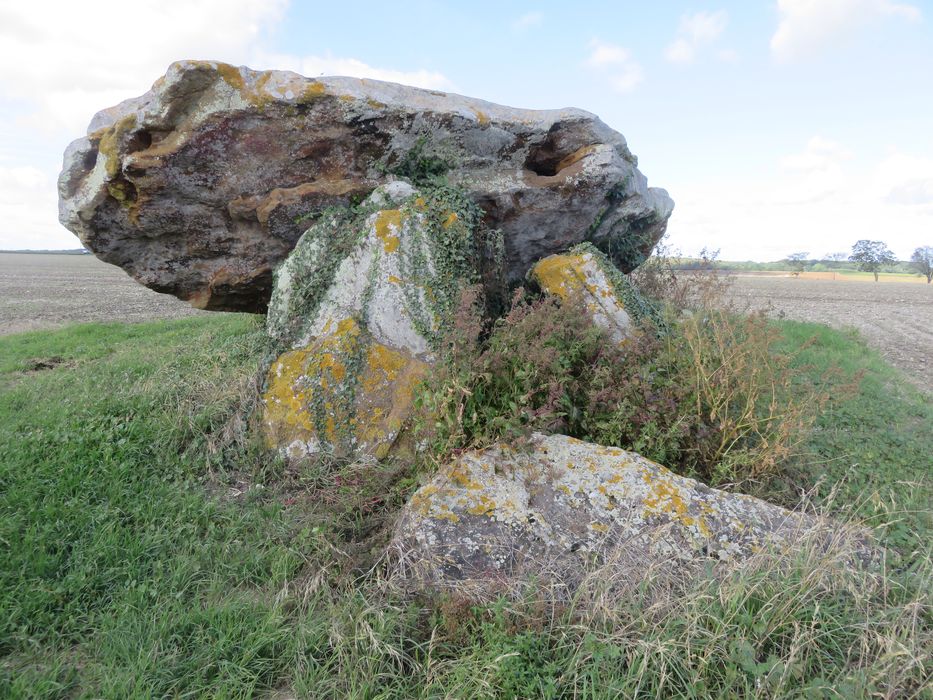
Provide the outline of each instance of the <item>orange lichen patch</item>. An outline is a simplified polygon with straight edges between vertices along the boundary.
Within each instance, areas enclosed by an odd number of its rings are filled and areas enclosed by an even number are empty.
[[[215,72],[223,81],[238,91],[243,91],[245,84],[243,76],[238,68],[230,64],[225,63],[199,60],[193,60],[188,63],[193,66],[201,69]]]
[[[404,281],[399,277],[395,275],[389,275],[388,278],[388,282],[395,285],[399,285],[403,284]]]
[[[394,252],[398,249],[400,242],[399,238],[396,232],[400,230],[402,219],[402,212],[397,209],[380,211],[376,216],[375,227],[375,232],[378,238],[382,241],[385,253],[389,254]]]
[[[596,147],[593,145],[588,145],[580,148],[574,152],[562,159],[555,168],[555,172],[559,172],[564,169],[576,163],[594,151]]]
[[[672,482],[669,470],[664,469],[668,474],[652,474],[646,471],[642,475],[644,480],[651,490],[643,502],[647,513],[661,514],[668,515],[685,527],[694,528],[702,535],[707,538],[712,536],[712,532],[703,518],[699,516],[690,515],[687,502],[681,489]],[[703,503],[698,509],[703,512]]]
[[[298,98],[298,103],[304,103],[312,101],[327,94],[326,86],[321,81],[311,81]]]
[[[645,507],[648,511],[674,515],[681,517],[687,514],[687,506],[679,489],[668,481],[655,478],[650,482],[651,492],[644,500]]]
[[[409,507],[415,513],[422,517],[430,517],[449,521],[455,523],[459,521],[459,516],[452,512],[448,504],[442,498],[435,498],[440,493],[444,496],[448,496],[435,485],[429,484],[418,490],[411,498],[409,502]]]
[[[359,381],[360,387],[356,410],[358,444],[371,451],[380,459],[388,455],[393,446],[411,411],[415,387],[424,376],[428,368],[427,364],[401,351],[374,342],[369,346]]]
[[[136,115],[131,114],[116,122],[109,127],[99,130],[90,136],[90,140],[99,139],[98,146],[99,155],[105,157],[105,171],[110,178],[114,177],[120,172],[120,155],[119,150],[124,137],[127,133],[136,127],[137,123]]]
[[[478,124],[482,126],[489,124],[490,120],[488,116],[484,112],[480,110],[474,109],[474,112],[476,116]]]
[[[588,525],[591,529],[601,533],[605,533],[609,531],[609,526],[606,524],[598,522],[592,522]]]
[[[346,360],[359,344],[360,328],[353,319],[344,319],[337,323],[334,332],[321,338],[307,347],[283,353],[272,365],[267,376],[267,390],[263,395],[264,417],[263,421],[267,443],[272,447],[286,446],[296,440],[307,441],[314,439],[334,443],[338,436],[338,426],[342,426],[349,418],[346,408],[332,400],[332,394],[345,380],[347,371]],[[324,412],[323,425],[316,425],[314,401],[320,402]]]
[[[472,478],[472,473],[464,467],[463,463],[457,462],[452,465],[447,474],[451,481],[471,491],[481,490],[484,485]]]
[[[310,388],[303,386],[303,380],[309,358],[314,352],[314,348],[304,348],[283,353],[272,365],[267,376],[268,388],[262,398],[264,410],[263,424],[267,441],[270,446],[286,445],[297,439],[308,439],[313,436],[315,429],[308,407],[310,399]]]
[[[373,341],[352,318],[326,324],[324,334],[308,347],[286,353],[274,362],[267,379],[268,391],[263,395],[264,416],[267,440],[272,447],[285,447],[297,440],[331,446],[337,453],[346,454],[361,451],[382,458],[388,454],[410,414],[415,387],[427,371],[427,364],[406,353]]]
[[[544,291],[564,299],[585,289],[584,277],[580,271],[585,263],[583,256],[570,254],[550,256],[536,263],[532,270],[532,274]]]
[[[497,506],[494,500],[485,494],[479,494],[476,499],[474,504],[466,509],[466,512],[472,515],[486,515],[494,511]]]
[[[414,206],[418,209],[422,210],[426,209],[426,200],[422,197],[418,196],[414,201]]]
[[[366,102],[369,107],[375,109],[381,109],[387,106],[383,103],[378,101],[372,98],[367,98]]]
[[[443,229],[447,229],[458,221],[458,215],[454,212],[451,211],[448,216],[442,224]]]

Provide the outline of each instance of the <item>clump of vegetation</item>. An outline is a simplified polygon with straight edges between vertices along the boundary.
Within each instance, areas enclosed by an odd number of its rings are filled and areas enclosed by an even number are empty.
[[[423,411],[421,430],[440,460],[455,451],[528,434],[535,430],[561,433],[600,444],[632,449],[679,472],[717,485],[758,479],[778,471],[805,438],[828,395],[817,385],[807,389],[794,384],[793,353],[776,351],[775,344],[781,332],[761,315],[743,316],[709,307],[688,315],[668,314],[661,334],[647,315],[642,326],[619,347],[589,320],[579,301],[560,302],[552,297],[528,298],[519,292],[508,315],[484,329],[477,306],[467,297],[448,338],[442,365],[425,384],[418,401]]]

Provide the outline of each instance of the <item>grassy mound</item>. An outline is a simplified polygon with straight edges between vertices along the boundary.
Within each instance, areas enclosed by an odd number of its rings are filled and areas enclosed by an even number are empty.
[[[931,643],[929,480],[933,407],[857,339],[819,326],[781,322],[779,342],[795,348],[796,380],[803,390],[833,365],[843,368],[840,386],[861,375],[857,390],[829,402],[793,471],[762,485],[763,495],[791,503],[808,490],[821,508],[866,518],[901,555],[880,577],[832,568],[819,553],[804,551],[790,571],[751,570],[717,586],[703,579],[673,597],[649,591],[620,608],[592,611],[543,608],[532,602],[479,608],[463,601],[404,602],[384,588],[367,549],[379,550],[374,535],[418,480],[407,465],[352,464],[290,472],[251,443],[238,408],[250,393],[264,348],[259,323],[249,316],[219,316],[139,325],[98,324],[0,338],[0,697],[255,697],[282,692],[313,698],[545,698],[785,696],[822,698],[886,696],[929,697]]]

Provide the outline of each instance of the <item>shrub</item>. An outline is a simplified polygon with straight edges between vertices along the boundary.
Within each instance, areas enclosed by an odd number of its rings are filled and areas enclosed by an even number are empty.
[[[466,298],[459,314],[460,323],[447,337],[443,363],[419,391],[420,435],[431,444],[428,452],[442,459],[461,449],[484,446],[499,439],[514,440],[533,431],[556,432],[605,445],[634,450],[685,475],[697,477],[714,484],[743,482],[775,473],[804,438],[826,395],[819,387],[795,386],[790,354],[775,351],[778,332],[761,314],[744,316],[710,308],[685,315],[670,315],[664,335],[651,326],[639,328],[622,346],[615,346],[600,329],[592,325],[577,300],[561,303],[552,298],[529,299],[520,292],[506,316],[483,330],[475,298]]]

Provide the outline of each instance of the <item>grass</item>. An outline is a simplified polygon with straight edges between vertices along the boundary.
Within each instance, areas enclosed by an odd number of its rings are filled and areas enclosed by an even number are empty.
[[[931,634],[929,545],[930,403],[852,336],[818,326],[781,321],[786,343],[797,346],[814,336],[799,359],[800,382],[812,381],[832,365],[864,375],[857,393],[832,404],[810,442],[811,456],[797,463],[799,482],[774,485],[774,498],[792,498],[794,489],[813,487],[820,503],[832,493],[831,508],[867,517],[904,559],[881,577],[829,565],[824,555],[805,548],[789,569],[752,569],[721,583],[701,579],[664,600],[645,594],[597,612],[543,608],[535,602],[477,607],[464,600],[409,601],[396,596],[375,571],[361,576],[351,547],[365,544],[373,521],[383,522],[398,496],[374,506],[368,489],[389,487],[375,466],[290,473],[251,442],[237,416],[264,348],[258,321],[247,316],[218,316],[136,325],[96,324],[0,338],[0,698],[106,697],[514,698],[703,697],[929,697]],[[401,491],[414,484],[408,473]]]
[[[865,519],[871,525],[878,526],[886,542],[911,553],[929,544],[933,498],[933,403],[930,394],[923,394],[902,379],[900,372],[884,362],[878,353],[860,342],[854,332],[837,331],[820,324],[782,321],[785,349],[800,348],[796,361],[802,383],[816,383],[834,370],[842,371],[837,385],[842,386],[852,378],[860,376],[857,393],[848,396],[845,388],[838,389],[837,397],[821,415],[807,445],[807,454],[799,461],[802,472],[798,487],[816,486],[818,499],[825,500],[831,494],[837,509]]]

